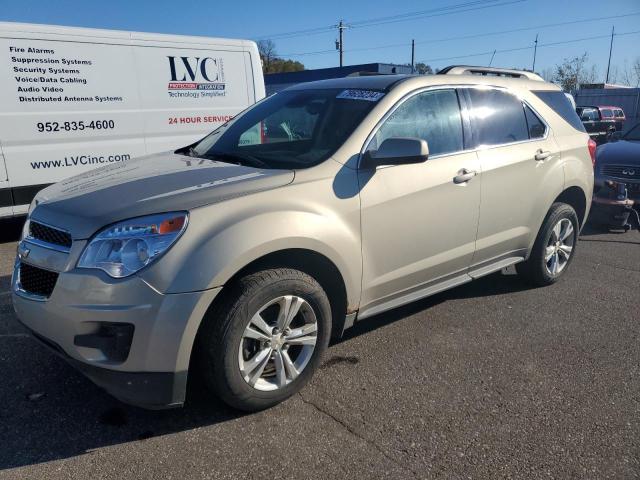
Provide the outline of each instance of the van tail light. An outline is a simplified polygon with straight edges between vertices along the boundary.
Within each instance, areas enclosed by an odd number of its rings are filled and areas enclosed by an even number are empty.
[[[597,145],[595,141],[593,139],[589,138],[588,145],[589,153],[591,157],[593,167],[595,168],[596,160],[596,151]]]

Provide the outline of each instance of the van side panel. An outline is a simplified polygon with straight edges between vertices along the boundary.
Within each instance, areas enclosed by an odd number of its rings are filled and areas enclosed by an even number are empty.
[[[40,188],[97,167],[122,162],[134,157],[182,147],[201,138],[238,113],[264,96],[264,83],[256,44],[250,41],[180,36],[7,23],[0,22],[0,138],[3,142],[4,164],[0,155],[0,190],[8,188],[14,205],[21,203],[18,214],[26,211],[26,205]],[[0,216],[12,215],[5,207]]]
[[[145,153],[140,102],[134,75],[134,57],[131,47],[126,45],[92,43],[86,38],[81,42],[20,38],[0,38],[0,49],[3,68],[0,74],[0,129],[9,181],[12,187],[49,184],[102,165],[126,160]]]
[[[134,46],[137,76],[140,88],[141,105],[144,112],[144,131],[147,153],[153,153],[187,145],[200,139],[254,102],[247,92],[248,81],[245,71],[244,52],[240,49],[215,49],[210,46],[206,48],[199,46],[184,48],[149,46]]]

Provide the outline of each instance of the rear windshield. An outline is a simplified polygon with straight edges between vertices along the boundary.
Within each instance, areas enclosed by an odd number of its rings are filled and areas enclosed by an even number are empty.
[[[379,91],[352,89],[312,89],[280,92],[255,105],[190,148],[177,152],[197,157],[234,161],[264,168],[302,169],[315,165],[329,158],[344,142],[385,93]]]
[[[623,137],[625,140],[634,141],[640,141],[640,124],[637,124],[637,125],[627,132]]]
[[[586,131],[581,121],[568,98],[567,98],[563,92],[559,91],[533,91],[534,94],[543,101],[574,128],[579,131],[584,132]]]

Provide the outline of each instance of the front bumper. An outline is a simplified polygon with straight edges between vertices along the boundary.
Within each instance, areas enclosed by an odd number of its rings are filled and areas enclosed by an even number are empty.
[[[59,272],[55,286],[49,298],[32,298],[20,289],[19,275],[20,261],[16,261],[12,283],[12,295],[14,307],[19,320],[40,340],[59,354],[98,385],[124,402],[149,408],[161,408],[181,405],[185,399],[187,375],[192,347],[201,321],[220,288],[177,294],[161,294],[137,276],[116,280],[97,270],[74,269]],[[104,338],[102,331],[106,328],[125,326],[133,326],[132,333],[127,339],[126,359],[111,354],[98,342],[87,342],[86,338]],[[33,246],[36,252],[23,261],[40,267],[43,253]]]

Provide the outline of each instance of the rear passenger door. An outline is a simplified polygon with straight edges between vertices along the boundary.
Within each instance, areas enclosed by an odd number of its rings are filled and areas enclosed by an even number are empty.
[[[532,240],[536,236],[540,221],[549,207],[547,200],[548,192],[561,191],[564,182],[558,147],[546,124],[532,108],[508,90],[495,88],[465,88],[467,102],[469,106],[474,142],[477,147],[482,173],[480,212],[476,250],[470,272],[497,262],[507,262],[525,256]]]

